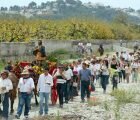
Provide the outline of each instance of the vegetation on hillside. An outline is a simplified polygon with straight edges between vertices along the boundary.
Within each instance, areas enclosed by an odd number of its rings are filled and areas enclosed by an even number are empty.
[[[123,23],[119,20],[115,21],[110,24],[109,23],[96,20],[81,20],[77,19],[61,20],[38,20],[18,19],[19,20],[12,19],[7,19],[3,20],[0,20],[0,41],[7,42],[21,42],[33,40],[38,39],[42,39],[61,40],[68,40],[75,39],[73,40],[81,39],[85,39],[89,40],[94,39],[124,39],[128,40],[135,39],[139,39],[140,37],[139,32],[140,34],[140,26],[138,25],[131,24],[127,23]]]
[[[47,18],[56,19],[66,19],[75,17],[80,18],[84,17],[87,18],[95,18],[100,19],[106,21],[111,21],[115,18],[114,17],[121,13],[126,14],[124,15],[128,16],[128,20],[131,22],[139,24],[140,22],[140,17],[139,19],[140,11],[140,10],[136,10],[132,8],[113,8],[110,6],[106,6],[98,3],[94,4],[92,2],[88,2],[84,3],[80,0],[57,0],[53,1],[49,1],[43,2],[40,4],[35,3],[37,2],[30,2],[28,5],[24,6],[19,6],[15,5],[8,7],[10,8],[5,7],[1,7],[0,10],[0,18],[3,17],[1,18],[5,17],[5,15],[12,17],[12,15],[19,15],[17,14],[24,16],[28,18],[37,19],[35,18],[49,19]],[[4,12],[5,14],[3,14]]]

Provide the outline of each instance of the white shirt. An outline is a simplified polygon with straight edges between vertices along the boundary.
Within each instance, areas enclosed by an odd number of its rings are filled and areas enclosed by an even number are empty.
[[[95,65],[90,64],[89,68],[91,71],[91,73],[93,76],[96,75],[96,69]]]
[[[8,78],[4,79],[4,81],[1,77],[0,80],[0,93],[5,93],[10,92],[8,91],[13,89],[13,86],[11,80]],[[2,87],[6,87],[6,90],[1,90]]]
[[[101,66],[98,62],[96,65],[95,63],[96,75],[99,75],[99,71],[101,67]]]
[[[128,56],[127,53],[123,53],[123,58],[126,60],[128,60]]]
[[[40,75],[38,82],[38,87],[37,87],[39,92],[51,93],[49,92],[51,92],[51,88],[53,85],[53,78],[49,73],[46,77],[45,74],[44,73]],[[48,83],[50,84],[47,84]]]
[[[69,68],[68,70],[64,72],[64,74],[67,79],[67,80],[71,80],[72,76],[73,78],[73,73],[71,69]]]
[[[77,69],[78,75],[81,69],[82,71],[82,65],[80,65],[82,64],[78,65]]]
[[[31,78],[26,79],[20,78],[19,82],[18,87],[20,90],[18,91],[23,92],[29,92],[33,89],[35,88],[33,79]]]
[[[87,43],[86,46],[87,47],[91,47],[92,46],[91,43]]]
[[[134,55],[130,56],[129,55],[129,60],[132,61],[134,61]]]
[[[101,66],[102,72],[102,74],[105,75],[109,75],[109,71],[107,67],[104,65]]]
[[[62,84],[66,83],[66,80],[65,79],[61,79],[57,78],[57,83],[61,83]],[[58,76],[61,76],[59,70],[59,68],[53,77],[54,77],[54,78]]]
[[[138,68],[138,66],[139,66],[137,62],[133,62],[131,65],[132,68]]]

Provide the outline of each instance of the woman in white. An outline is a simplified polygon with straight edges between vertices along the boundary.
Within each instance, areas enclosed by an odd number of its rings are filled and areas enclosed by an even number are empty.
[[[64,74],[64,66],[62,65],[60,66],[59,67],[59,68],[53,77],[56,78],[57,78],[57,91],[59,98],[59,102],[60,108],[64,108],[63,107],[64,100],[63,102],[64,95],[64,91],[66,91],[64,89],[66,81],[66,78]]]
[[[130,80],[129,80],[131,72],[131,70],[129,64],[127,62],[127,65],[125,67],[126,79],[126,80],[128,84]]]
[[[132,82],[136,82],[137,84],[138,78],[138,67],[139,65],[138,60],[134,60],[131,65],[132,71]]]
[[[103,64],[101,66],[101,84],[103,89],[103,93],[106,93],[106,88],[108,83],[109,77],[109,71],[107,67],[106,62],[107,61],[103,60]]]
[[[2,120],[8,120],[9,108],[9,91],[13,89],[13,86],[11,81],[8,77],[8,73],[9,75],[8,70],[7,72],[6,70],[1,73],[0,83],[0,87],[1,101],[3,106],[2,117],[3,117]]]

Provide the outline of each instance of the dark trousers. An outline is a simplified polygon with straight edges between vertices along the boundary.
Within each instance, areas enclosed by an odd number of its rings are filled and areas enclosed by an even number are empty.
[[[120,72],[122,71],[118,72],[119,76],[119,82],[122,82],[122,72]]]
[[[57,83],[57,91],[59,98],[59,104],[62,105],[63,105],[64,90],[65,84],[59,83]]]
[[[90,81],[81,81],[81,99],[84,100],[86,94],[87,94],[87,98],[90,98],[90,93],[89,89]]]
[[[113,86],[112,88],[114,91],[115,87],[117,90],[117,85],[118,83],[117,82],[113,82]]]
[[[28,115],[30,108],[30,100],[31,94],[25,93],[27,92],[23,93],[21,91],[19,99],[19,104],[17,114],[20,116],[22,113],[23,108],[24,104],[25,106],[24,116],[28,116]]]
[[[125,70],[121,70],[123,78],[124,81],[126,77],[125,78],[126,74],[125,76]]]
[[[106,91],[106,88],[108,83],[108,79],[109,79],[108,75],[101,75],[101,85],[104,91]]]
[[[65,92],[65,101],[69,101],[70,97],[70,84],[71,80],[67,80],[65,84],[65,89],[64,94]]]
[[[2,98],[1,101],[3,106],[3,110],[1,110],[2,116],[7,119],[8,119],[9,109],[9,93],[5,93],[3,97],[4,97],[2,102]],[[2,95],[1,94],[1,96],[2,96]]]

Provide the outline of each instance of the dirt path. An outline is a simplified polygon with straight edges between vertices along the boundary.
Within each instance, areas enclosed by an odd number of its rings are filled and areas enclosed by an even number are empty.
[[[114,99],[110,94],[110,93],[112,90],[112,85],[110,84],[108,85],[107,92],[106,94],[103,94],[103,91],[101,87],[97,84],[96,86],[96,90],[95,92],[91,94],[91,98],[97,98],[99,103],[98,102],[96,106],[94,106],[87,102],[83,103],[80,103],[80,96],[76,97],[75,98],[73,102],[69,102],[69,104],[64,104],[64,108],[62,109],[61,110],[58,106],[58,102],[56,106],[51,106],[50,104],[49,111],[49,115],[57,116],[64,115],[79,116],[83,116],[83,120],[105,120],[107,112],[105,110],[103,105],[105,101],[114,101]],[[122,108],[123,117],[128,117],[128,116],[131,112],[131,117],[127,119],[121,119],[124,120],[140,120],[140,119],[138,119],[140,115],[140,102],[139,104],[133,103],[129,103],[131,104],[128,104]],[[126,83],[120,83],[119,86],[119,88],[130,89],[134,89],[138,92],[140,93],[140,83],[135,84],[133,83],[128,84]],[[30,119],[38,116],[39,108],[33,104],[32,105],[32,109],[30,112]],[[9,120],[16,120],[14,117],[14,115],[11,115]],[[107,120],[113,120],[113,119],[110,115],[110,119]],[[17,105],[17,99],[16,101],[15,108]],[[34,99],[32,99],[32,103],[34,103]],[[21,117],[21,120],[23,119],[23,114]],[[79,120],[77,119],[70,119],[73,120]],[[140,99],[140,96],[137,98]],[[132,112],[133,110],[133,114]],[[82,118],[80,119],[82,120]]]

